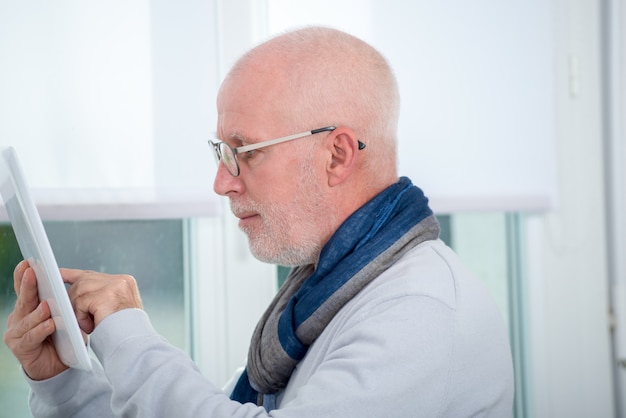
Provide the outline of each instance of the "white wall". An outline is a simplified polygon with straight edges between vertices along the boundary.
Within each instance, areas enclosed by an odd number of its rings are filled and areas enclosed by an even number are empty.
[[[556,31],[555,70],[556,97],[557,177],[560,206],[549,214],[528,216],[526,223],[527,279],[529,306],[529,368],[532,417],[614,417],[608,306],[607,269],[605,234],[600,51],[600,16],[599,1],[575,0],[555,0]]]

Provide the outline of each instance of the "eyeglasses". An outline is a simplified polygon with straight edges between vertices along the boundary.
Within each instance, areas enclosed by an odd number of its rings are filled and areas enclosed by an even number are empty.
[[[240,173],[240,169],[237,156],[238,154],[247,153],[265,147],[301,138],[322,132],[335,130],[336,126],[329,126],[275,139],[273,139],[235,148],[224,142],[218,142],[208,141],[213,148],[217,162],[222,161],[227,170],[232,176],[237,177]],[[358,140],[358,149],[361,150],[365,148],[365,144]]]

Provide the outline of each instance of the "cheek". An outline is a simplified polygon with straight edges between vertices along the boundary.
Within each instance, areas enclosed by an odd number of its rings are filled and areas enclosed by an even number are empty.
[[[275,212],[280,212],[287,216],[292,217],[294,212],[299,212],[303,210],[302,205],[307,205],[308,196],[313,184],[317,185],[322,168],[313,166],[315,157],[308,150],[304,151],[308,158],[296,153],[303,150],[294,149],[282,154],[280,159],[274,160],[268,158],[263,165],[247,173],[245,181],[248,198],[265,206],[272,206]]]
[[[268,165],[268,169],[255,173],[251,179],[251,182],[247,182],[249,192],[253,190],[256,198],[260,201],[279,203],[281,202],[286,203],[292,200],[295,192],[299,189],[301,172],[297,165],[290,165],[284,165],[280,168],[276,165]]]
[[[274,205],[287,202],[293,186],[290,182],[274,176],[259,176],[252,184],[248,183],[247,188],[248,194],[250,198],[256,201]]]

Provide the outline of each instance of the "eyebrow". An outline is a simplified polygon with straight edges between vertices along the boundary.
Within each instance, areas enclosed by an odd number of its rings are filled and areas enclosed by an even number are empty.
[[[240,133],[236,132],[227,136],[227,139],[234,140],[244,143],[245,142],[247,142],[246,139],[245,135],[244,135]]]
[[[234,133],[230,134],[225,137],[225,140],[233,142],[238,142],[241,144],[246,144],[250,142],[246,139],[246,136],[238,132]],[[221,139],[217,132],[213,132],[215,138],[219,139],[221,142]]]

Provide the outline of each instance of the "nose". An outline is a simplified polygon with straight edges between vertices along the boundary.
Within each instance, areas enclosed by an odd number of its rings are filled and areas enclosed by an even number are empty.
[[[236,177],[232,176],[228,171],[222,162],[219,162],[216,174],[214,181],[213,188],[216,194],[224,196],[227,196],[232,193],[241,193],[243,190],[243,183],[241,180],[240,176]]]

